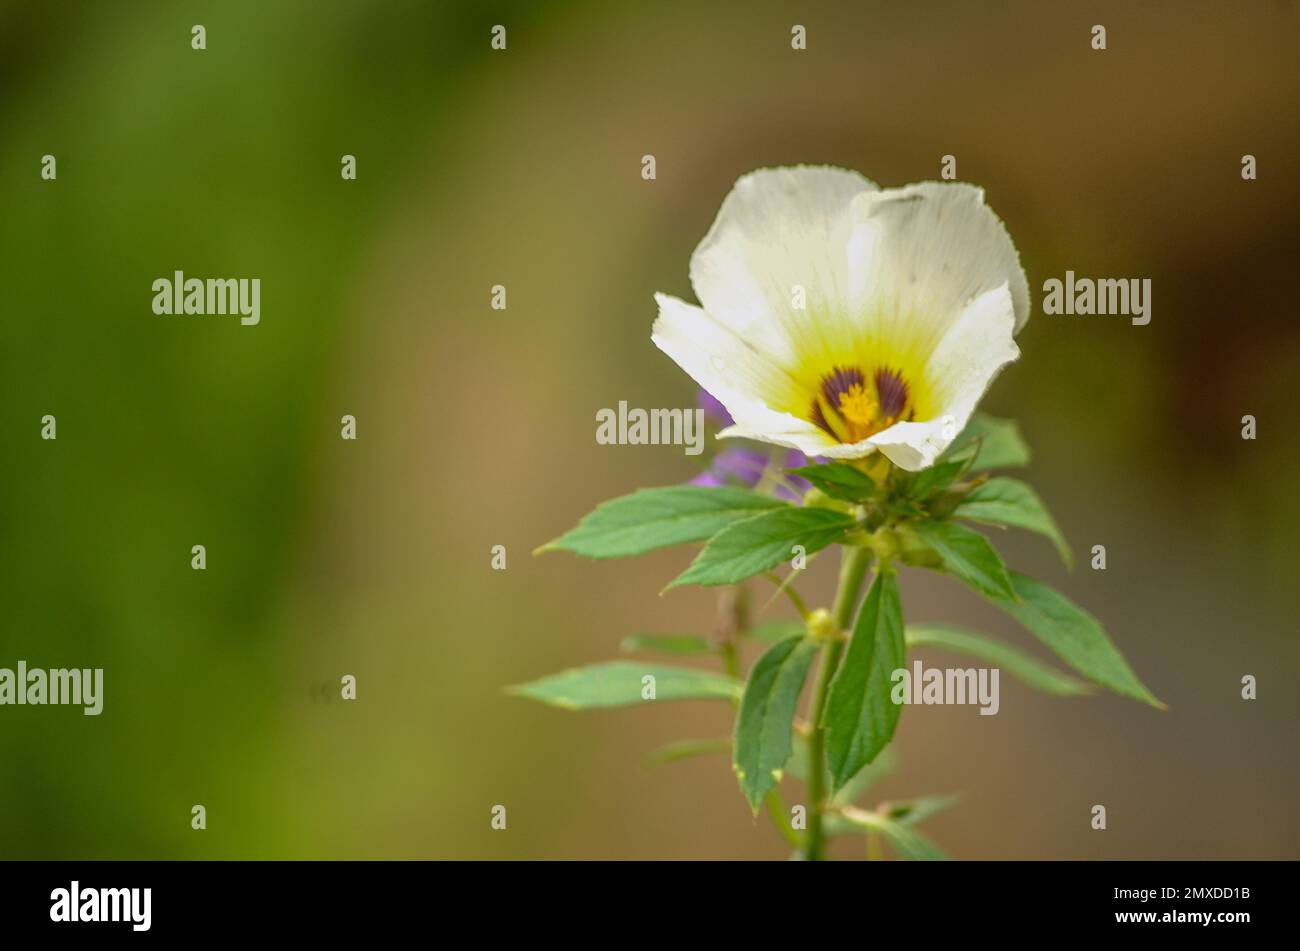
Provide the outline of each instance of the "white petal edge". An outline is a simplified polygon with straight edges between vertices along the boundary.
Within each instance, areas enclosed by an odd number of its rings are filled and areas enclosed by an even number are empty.
[[[784,413],[789,427],[784,431],[753,431],[739,425],[728,426],[717,434],[720,439],[737,438],[768,443],[800,451],[810,458],[819,457],[829,457],[835,450],[848,448],[839,443],[814,425]],[[853,457],[863,456],[875,451],[875,446],[867,446]]]
[[[984,202],[984,190],[967,184],[927,182],[858,196],[853,200],[854,227],[850,238],[849,301],[854,313],[876,315],[875,333],[885,340],[920,353],[932,353],[952,326],[980,295],[1004,285],[1008,287],[1014,316],[1013,333],[1018,332],[1029,318],[1030,306],[1027,282],[1015,247],[1001,220]]]
[[[854,197],[878,190],[876,185],[855,171],[825,165],[759,169],[741,177],[724,200],[710,229],[691,257],[690,276],[697,298],[708,313],[741,336],[759,342],[789,366],[810,352],[830,352],[842,346],[851,328],[848,307],[849,272],[848,242],[853,226],[851,210]],[[803,288],[804,309],[795,307],[796,286]]]
[[[930,420],[898,423],[868,439],[896,465],[911,472],[929,467],[965,427],[982,396],[1003,367],[1018,358],[1020,351],[1014,340],[1014,303],[1009,285],[1004,284],[979,296],[950,327],[930,358],[927,371],[931,379],[942,381],[945,392],[942,411]]]
[[[806,397],[775,359],[760,347],[741,338],[702,309],[666,294],[654,295],[660,311],[652,332],[652,342],[700,385],[722,403],[737,423],[731,430],[741,430],[746,437],[792,448],[817,448],[834,442],[812,423],[773,409],[772,405],[793,405]]]

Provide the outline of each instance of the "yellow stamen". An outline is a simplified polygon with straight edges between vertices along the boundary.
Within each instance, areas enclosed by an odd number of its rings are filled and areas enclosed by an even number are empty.
[[[870,428],[875,420],[877,411],[877,404],[867,393],[863,385],[854,383],[846,392],[841,394],[838,408],[852,430],[862,431]]]

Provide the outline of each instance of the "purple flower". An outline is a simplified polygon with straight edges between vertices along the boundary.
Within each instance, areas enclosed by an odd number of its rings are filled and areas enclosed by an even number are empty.
[[[714,424],[720,429],[732,425],[734,421],[731,415],[720,401],[707,391],[701,388],[698,392],[698,405],[704,412],[705,419]]]
[[[687,484],[714,487],[728,486],[752,488],[759,483],[766,469],[771,465],[775,475],[782,476],[780,470],[808,465],[808,458],[798,450],[775,451],[750,442],[734,440],[713,457],[710,467]],[[788,501],[798,502],[811,485],[798,476],[784,475],[771,483],[771,489],[776,496]],[[710,394],[701,389],[698,400],[707,420],[721,428],[732,424],[732,418],[723,405]]]

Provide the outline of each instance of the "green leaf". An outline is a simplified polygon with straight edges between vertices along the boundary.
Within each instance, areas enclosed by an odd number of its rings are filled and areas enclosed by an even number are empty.
[[[900,858],[917,861],[947,860],[948,856],[944,853],[928,838],[909,826],[876,813],[852,807],[843,807],[839,813],[846,821],[862,828],[880,833],[889,843]]]
[[[811,663],[818,649],[818,643],[802,635],[778,643],[767,650],[753,667],[741,702],[736,722],[733,766],[744,794],[755,814],[770,789],[777,783],[792,751],[792,729],[797,703]]]
[[[704,740],[683,740],[667,744],[647,754],[642,761],[644,768],[649,769],[690,758],[712,755],[719,755],[731,752],[733,745],[732,737]]]
[[[972,462],[968,455],[960,458],[939,462],[911,477],[906,486],[906,497],[911,500],[922,501],[948,486],[966,471]]]
[[[960,795],[953,794],[919,797],[909,800],[890,802],[888,811],[889,817],[905,826],[915,826],[929,818],[956,805],[960,800]]]
[[[696,635],[648,635],[640,634],[626,637],[620,644],[620,649],[624,651],[645,651],[678,655],[712,653],[716,653],[716,646],[707,638]]]
[[[941,458],[954,456],[970,445],[979,445],[978,453],[971,468],[972,472],[990,469],[1027,466],[1031,458],[1031,453],[1021,434],[1015,421],[1002,419],[976,412],[971,417],[965,429],[958,436]]]
[[[532,682],[507,688],[508,692],[569,710],[618,707],[653,701],[643,697],[646,684],[643,677],[654,677],[654,700],[722,699],[737,700],[743,691],[743,683],[721,674],[700,670],[645,664],[629,661],[614,661],[567,670]]]
[[[938,554],[946,570],[964,583],[987,596],[1014,598],[1015,594],[1005,565],[988,540],[978,532],[950,521],[923,521],[911,525],[912,533]]]
[[[785,770],[789,774],[801,782],[807,783],[810,758],[807,739],[803,734],[796,732],[793,736],[793,751]]]
[[[769,510],[788,507],[785,502],[744,489],[720,487],[673,486],[641,490],[600,504],[570,531],[537,549],[535,554],[561,549],[592,558],[613,558],[637,555],[659,548],[708,539],[731,524]]]
[[[877,575],[860,610],[845,656],[832,681],[822,723],[826,730],[826,748],[834,790],[839,790],[865,765],[872,762],[893,736],[901,708],[891,700],[891,676],[905,664],[903,619],[896,578],[891,570]]]
[[[875,483],[870,477],[853,466],[845,463],[828,463],[811,465],[785,470],[789,473],[800,476],[831,497],[845,501],[856,502],[869,498],[875,492]]]
[[[1163,709],[1164,705],[1143,685],[1096,619],[1054,589],[1016,572],[1010,572],[1017,599],[989,598],[992,602],[1010,614],[1076,671],[1095,682],[1120,694]]]
[[[982,523],[1020,528],[1043,535],[1052,541],[1066,566],[1073,568],[1073,554],[1061,531],[1039,497],[1031,487],[1022,481],[1007,477],[997,477],[973,489],[960,503],[954,513],[955,517]]]
[[[733,524],[713,537],[685,572],[669,584],[665,590],[687,584],[713,585],[734,584],[794,557],[793,546],[802,545],[806,554],[811,554],[840,539],[856,523],[851,516],[834,510],[797,508],[786,506]]]
[[[872,763],[864,766],[831,798],[834,805],[850,805],[859,799],[874,785],[897,769],[898,759],[891,747],[885,747]]]
[[[806,632],[806,627],[803,621],[797,620],[772,620],[756,624],[746,632],[746,636],[767,643],[773,643]]]
[[[976,657],[1005,670],[1033,688],[1058,696],[1073,696],[1087,694],[1093,690],[1091,685],[1056,670],[1017,648],[978,634],[942,625],[914,625],[906,628],[906,642],[909,647],[933,646]]]

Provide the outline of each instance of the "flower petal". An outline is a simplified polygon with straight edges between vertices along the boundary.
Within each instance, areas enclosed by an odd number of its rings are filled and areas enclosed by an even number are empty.
[[[976,405],[1002,367],[1018,358],[1019,350],[1013,338],[1015,324],[1014,303],[1009,285],[1004,284],[977,297],[949,328],[931,356],[926,371],[927,376],[937,382],[942,412],[927,421],[899,423],[869,438],[898,467],[913,471],[930,466],[965,427]]]
[[[704,411],[704,415],[707,420],[721,427],[731,425],[734,421],[724,405],[718,399],[701,387],[697,395],[697,405]]]
[[[827,457],[833,452],[850,448],[836,442],[817,426],[788,414],[776,414],[781,427],[749,428],[739,425],[729,427],[718,433],[718,438],[732,438],[753,440],[781,446],[798,451],[809,457]],[[874,451],[874,447],[869,446],[856,454],[862,456]]]
[[[772,405],[789,405],[803,400],[802,392],[794,380],[766,353],[721,324],[702,309],[668,295],[656,294],[660,314],[653,327],[652,341],[700,385],[718,399],[731,414],[736,424],[719,433],[719,438],[744,437],[796,449],[812,455],[834,442],[809,421],[772,409]]]
[[[1014,312],[1014,333],[1029,319],[1028,285],[1014,245],[998,217],[984,203],[984,190],[966,184],[929,182],[859,196],[853,202],[854,227],[850,241],[849,297],[851,312],[865,316],[866,349],[903,354],[904,360],[927,360],[952,326],[980,295],[1007,285]]]
[[[794,382],[782,366],[769,354],[715,319],[703,309],[659,292],[654,296],[660,311],[652,330],[652,341],[727,409],[738,422],[748,409],[751,420],[770,404],[791,399],[797,392]]]
[[[847,246],[852,227],[850,212],[854,196],[877,190],[874,184],[856,172],[838,168],[803,166],[757,170],[740,178],[723,203],[713,225],[690,259],[690,279],[702,305],[716,320],[770,352],[784,367],[794,368],[812,352],[827,351],[826,339],[832,339],[839,349],[847,322],[848,267]],[[795,307],[795,286],[803,289],[805,309]]]

